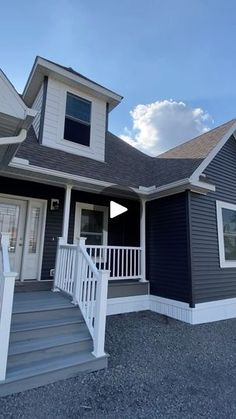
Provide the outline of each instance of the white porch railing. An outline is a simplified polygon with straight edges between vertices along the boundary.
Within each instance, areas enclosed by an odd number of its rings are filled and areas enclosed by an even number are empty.
[[[10,265],[9,255],[8,251],[9,247],[9,234],[5,233],[1,233],[1,240],[0,263],[0,381],[4,381],[6,377],[6,373],[8,353],[12,310],[14,291],[15,280],[17,275],[15,272],[11,272]]]
[[[86,245],[87,252],[91,257],[93,259],[94,263],[99,270],[105,269],[110,271],[110,280],[138,279],[142,280],[143,278],[141,267],[141,254],[142,250],[141,247],[108,246],[92,245]]]
[[[109,272],[105,270],[99,271],[85,248],[85,239],[80,239],[77,245],[73,245],[65,244],[62,238],[59,238],[54,284],[54,288],[62,291],[73,297],[73,302],[79,305],[81,311],[94,342],[94,349],[93,354],[97,357],[104,356],[105,331],[106,317],[107,295]]]

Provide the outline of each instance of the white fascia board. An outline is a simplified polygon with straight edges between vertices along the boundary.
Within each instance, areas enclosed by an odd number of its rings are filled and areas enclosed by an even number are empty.
[[[235,132],[236,128],[236,121],[232,126],[222,138],[218,143],[211,151],[208,155],[202,162],[190,177],[190,182],[194,182],[199,180],[199,176],[203,173],[205,169],[210,163],[221,149],[230,137]]]
[[[43,168],[36,166],[28,164],[25,164],[25,162],[21,162],[14,160],[8,165],[11,167],[17,168],[18,169],[22,169],[41,174],[44,174],[54,176],[58,178],[62,178],[67,180],[79,182],[86,183],[102,187],[110,187],[115,185],[113,183],[98,180],[96,179],[79,176],[64,172],[53,170],[54,169]]]
[[[11,92],[12,96],[11,97],[17,102],[17,106],[19,106],[22,110],[22,115],[24,115],[24,118],[22,118],[23,121],[28,119],[28,123],[32,124],[31,123],[34,117],[36,116],[37,112],[36,110],[28,108],[18,93],[13,85],[9,80],[3,71],[0,68],[0,76],[10,92]]]
[[[95,82],[88,80],[76,74],[74,74],[67,70],[62,68],[58,65],[45,60],[41,57],[37,57],[34,64],[27,82],[23,92],[23,99],[26,95],[29,87],[38,68],[41,76],[53,74],[58,76],[62,78],[65,82],[69,80],[75,83],[77,83],[99,94],[105,98],[110,104],[112,109],[120,103],[123,98],[122,96],[100,85]]]
[[[133,192],[137,193],[141,197],[150,200],[156,199],[163,196],[162,192],[163,193],[171,194],[175,194],[183,191],[187,189],[194,190],[195,192],[204,193],[215,190],[215,186],[208,184],[204,182],[197,181],[191,184],[188,178],[180,181],[175,182],[156,188],[154,192],[153,187],[145,191],[145,188],[130,188]],[[43,168],[29,164],[29,162],[23,159],[19,160],[13,159],[9,166],[19,169],[27,170],[32,172],[54,176],[62,179],[68,181],[68,180],[87,184],[96,186],[102,188],[110,187],[114,186],[114,183],[102,181],[96,179],[79,176],[75,175],[65,172],[57,171],[53,169]]]

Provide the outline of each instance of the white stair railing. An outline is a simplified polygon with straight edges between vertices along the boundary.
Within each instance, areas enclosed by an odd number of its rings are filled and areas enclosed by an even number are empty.
[[[10,267],[9,252],[8,252],[10,240],[10,235],[7,233],[1,233],[1,247],[0,256],[1,260],[0,267],[0,381],[4,381],[6,377],[6,373],[8,353],[10,333],[11,322],[14,291],[15,280],[17,276],[17,273],[11,271]]]
[[[102,270],[98,270],[92,259],[87,252],[85,245],[85,239],[81,238],[78,242],[78,245],[72,245],[66,244],[60,237],[58,244],[54,285],[54,290],[60,290],[72,296],[74,303],[79,305],[81,311],[88,328],[93,339],[94,347],[93,355],[97,357],[105,356],[104,348],[105,338],[107,298],[109,271]]]

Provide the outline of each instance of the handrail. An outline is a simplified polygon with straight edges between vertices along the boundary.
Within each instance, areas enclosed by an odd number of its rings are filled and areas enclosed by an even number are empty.
[[[2,265],[0,271],[0,381],[4,381],[6,377],[6,373],[8,354],[11,321],[14,291],[15,280],[17,276],[17,273],[11,272],[9,254],[8,250],[10,241],[10,235],[7,233],[1,233],[1,251]]]
[[[79,305],[82,314],[93,339],[94,347],[93,355],[97,357],[105,356],[104,348],[106,316],[107,294],[109,274],[107,271],[98,270],[92,259],[87,252],[85,245],[85,239],[81,238],[76,245],[69,245],[64,242],[63,238],[59,238],[58,245],[54,285],[54,290],[60,290],[68,294],[73,297],[73,302]]]

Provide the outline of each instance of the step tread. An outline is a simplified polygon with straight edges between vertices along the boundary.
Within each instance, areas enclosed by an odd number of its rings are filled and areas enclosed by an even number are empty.
[[[90,335],[84,337],[82,333],[78,331],[78,333],[72,333],[68,335],[57,336],[42,338],[36,338],[24,340],[22,341],[10,342],[9,351],[9,357],[15,355],[22,354],[35,351],[38,351],[55,347],[62,346],[74,343],[78,343],[83,341],[92,339]]]
[[[49,319],[30,321],[23,321],[19,323],[15,322],[13,318],[13,320],[11,326],[11,333],[28,331],[31,330],[42,329],[46,328],[64,326],[74,324],[79,324],[84,323],[83,317],[82,316],[78,310],[73,317],[68,317],[64,319]]]
[[[9,367],[7,370],[7,375],[3,385],[12,382],[20,380],[31,377],[39,376],[47,373],[54,372],[78,365],[83,364],[90,362],[96,362],[96,360],[100,360],[101,358],[97,358],[93,356],[89,351],[85,351],[79,353],[71,354],[67,356],[52,357],[46,360],[34,362],[33,361],[30,365],[17,367]],[[107,354],[106,356],[102,357],[103,358],[107,358]]]
[[[35,292],[19,293],[15,294],[14,298],[13,307],[13,314],[42,311],[49,310],[54,310],[64,308],[72,308],[76,307],[72,304],[71,299],[66,297],[61,293],[54,293],[50,291],[38,291],[40,292]]]

